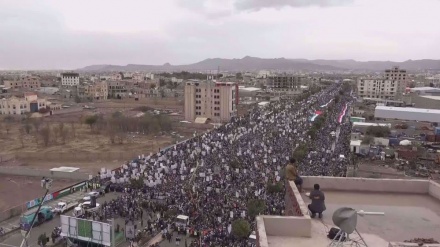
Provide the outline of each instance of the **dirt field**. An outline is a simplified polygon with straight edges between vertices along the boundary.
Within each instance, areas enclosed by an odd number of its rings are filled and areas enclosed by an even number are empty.
[[[40,186],[40,182],[41,178],[32,177],[12,176],[0,175],[0,212],[8,209],[18,205],[26,201],[29,201],[43,195],[44,191]],[[53,181],[53,185],[51,191],[56,191],[66,187],[80,181],[77,181],[56,179]]]
[[[63,114],[60,113],[43,119],[43,125],[53,129],[48,147],[44,145],[43,137],[35,131],[35,126],[31,125],[31,129],[29,134],[23,132],[22,124],[18,121],[8,124],[8,130],[0,128],[0,155],[5,157],[14,156],[17,161],[0,163],[0,165],[19,165],[46,169],[61,166],[75,166],[87,171],[97,171],[102,167],[110,168],[119,166],[124,162],[135,157],[140,154],[148,154],[193,136],[194,132],[201,133],[213,128],[213,125],[201,125],[180,123],[183,118],[183,102],[177,98],[160,100],[142,99],[138,102],[133,99],[119,100],[86,104],[94,109],[78,110],[85,104],[73,106]],[[106,118],[111,116],[114,112],[118,111],[128,117],[132,117],[142,112],[133,110],[141,106],[147,106],[157,110],[166,110],[174,112],[170,117],[172,121],[174,134],[168,133],[158,133],[150,135],[145,135],[138,133],[130,133],[125,136],[123,144],[112,144],[108,135],[103,131],[93,131],[84,122],[85,115],[101,114]],[[67,133],[65,138],[56,135],[54,130],[58,128],[59,123],[63,123]]]

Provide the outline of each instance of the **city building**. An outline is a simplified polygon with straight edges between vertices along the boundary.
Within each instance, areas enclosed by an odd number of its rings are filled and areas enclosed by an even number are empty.
[[[50,103],[45,100],[47,99],[39,99],[36,93],[25,93],[24,97],[22,98],[17,97],[13,96],[9,98],[4,98],[0,100],[0,111],[2,115],[22,115],[28,112],[38,112],[40,109],[48,107]]]
[[[376,106],[374,114],[375,118],[386,119],[392,119],[405,120],[422,121],[436,123],[440,123],[440,110],[434,109],[413,108],[407,107],[398,107],[380,106]]]
[[[238,85],[234,83],[230,82],[200,81],[190,81],[186,83],[184,91],[185,103],[185,121],[193,121],[197,119],[209,119],[214,122],[228,122],[235,112],[238,99]]]
[[[407,74],[406,70],[402,70],[397,67],[393,67],[392,69],[386,70],[382,78],[362,78],[358,79],[357,86],[357,91],[359,97],[386,99],[395,100],[400,100],[405,92],[407,85]]]
[[[121,98],[126,97],[127,93],[127,90],[124,82],[118,81],[109,81],[108,84],[108,97],[113,98]]]
[[[383,79],[360,79],[357,84],[358,93],[358,97],[367,98],[392,99],[390,100],[396,99],[398,85],[396,81]]]
[[[64,86],[75,86],[79,85],[80,81],[79,78],[79,74],[77,73],[62,73],[61,76],[61,85]]]
[[[25,89],[32,90],[39,89],[41,86],[41,81],[39,77],[33,76],[24,76],[17,80],[8,80],[4,81],[4,84],[5,88],[10,89]]]
[[[108,85],[106,81],[100,81],[102,82],[98,82],[91,84],[86,84],[83,86],[84,88],[83,92],[84,96],[94,100],[107,100],[109,93],[108,89]]]
[[[293,181],[286,183],[285,210],[284,216],[261,215],[256,217],[257,227],[255,234],[256,247],[286,247],[295,246],[299,247],[354,246],[363,246],[361,240],[365,241],[365,246],[384,247],[408,247],[421,246],[416,244],[407,243],[403,241],[418,238],[436,238],[438,234],[438,224],[440,217],[438,213],[440,209],[440,185],[432,180],[351,178],[345,177],[311,177],[303,176],[303,190],[312,191],[314,184],[318,184],[325,195],[325,202],[326,208],[321,219],[311,219],[307,204],[311,202],[307,194],[299,192]],[[334,213],[341,208],[347,208],[355,213],[352,217],[356,218],[355,231],[349,235],[351,237],[342,245],[330,245],[331,241],[327,236],[331,228],[338,227],[333,220]],[[347,226],[349,213],[339,219],[344,219],[344,225]],[[439,244],[425,246],[439,247]]]
[[[121,72],[117,73],[115,73],[111,75],[111,80],[118,81],[123,79],[124,78],[124,74]]]
[[[275,91],[295,91],[299,89],[301,85],[301,83],[302,77],[293,75],[285,74],[279,74],[277,75],[271,75],[267,76],[267,80],[266,85],[268,89],[271,89]]]

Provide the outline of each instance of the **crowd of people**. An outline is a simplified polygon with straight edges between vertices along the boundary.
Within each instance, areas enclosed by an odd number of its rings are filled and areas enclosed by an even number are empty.
[[[283,184],[283,169],[298,146],[303,143],[308,143],[308,152],[305,158],[297,164],[300,176],[309,175],[339,176],[345,173],[348,163],[345,157],[349,156],[349,136],[351,132],[351,125],[344,117],[339,122],[339,117],[343,109],[350,106],[353,97],[348,93],[342,93],[342,84],[335,84],[297,102],[283,100],[269,104],[263,107],[255,107],[246,116],[233,118],[230,122],[202,135],[193,138],[157,153],[140,157],[123,165],[119,171],[112,173],[111,181],[125,187],[123,194],[116,199],[104,204],[101,213],[106,217],[122,216],[128,220],[143,217],[143,210],[159,214],[151,224],[163,231],[174,222],[164,216],[170,210],[179,215],[185,215],[189,217],[186,231],[191,235],[197,236],[197,242],[203,246],[247,246],[247,239],[238,238],[231,234],[232,222],[237,219],[244,219],[248,221],[252,230],[256,229],[255,220],[248,215],[247,205],[250,200],[263,199],[266,204],[263,214],[284,215],[284,185],[277,191],[268,191],[268,185]],[[325,112],[325,126],[319,130],[315,139],[307,133],[313,124],[311,117],[317,110]],[[142,186],[131,187],[130,180],[141,180]],[[103,179],[109,176],[101,174]]]

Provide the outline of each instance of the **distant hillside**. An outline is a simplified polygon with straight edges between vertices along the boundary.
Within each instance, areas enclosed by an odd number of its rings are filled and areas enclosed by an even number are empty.
[[[196,71],[217,70],[219,66],[222,71],[251,71],[268,69],[277,70],[299,70],[314,71],[335,70],[339,70],[339,68],[329,65],[322,65],[305,62],[295,61],[283,58],[271,59],[266,59],[251,57],[245,57],[241,59],[223,59],[219,58],[207,59],[197,63],[185,65],[172,65],[168,64],[160,65],[143,65],[129,64],[125,66],[111,65],[91,65],[77,70],[82,71],[183,71],[181,70],[190,71]]]
[[[86,72],[99,71],[163,71],[167,72],[178,71],[198,71],[217,70],[218,66],[223,71],[246,71],[269,70],[278,70],[285,71],[290,70],[313,71],[332,71],[349,70],[382,71],[396,65],[404,69],[411,70],[440,70],[440,60],[410,60],[403,62],[381,61],[373,61],[361,62],[353,60],[318,60],[296,59],[288,59],[282,58],[266,59],[246,56],[240,59],[233,59],[211,58],[193,64],[183,65],[171,65],[167,63],[163,65],[145,65],[129,64],[124,66],[114,65],[91,65],[77,70]]]

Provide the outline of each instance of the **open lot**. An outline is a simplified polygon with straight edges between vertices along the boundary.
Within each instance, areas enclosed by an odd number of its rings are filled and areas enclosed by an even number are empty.
[[[26,201],[29,201],[43,195],[44,191],[40,186],[41,178],[35,177],[16,176],[12,176],[0,175],[0,212],[21,204]],[[79,181],[60,179],[54,179],[51,191],[56,191],[62,189]]]
[[[115,100],[77,105],[72,105],[70,109],[61,110],[57,114],[39,119],[29,119],[29,124],[25,124],[25,120],[17,119],[8,122],[4,120],[0,122],[4,128],[0,128],[0,156],[7,157],[13,156],[16,160],[0,163],[5,166],[23,166],[46,169],[61,166],[71,166],[78,167],[86,171],[96,172],[102,167],[110,168],[119,166],[124,162],[135,157],[140,154],[148,154],[152,152],[156,152],[161,148],[166,147],[190,137],[195,133],[202,133],[212,128],[212,125],[185,124],[180,122],[183,118],[183,103],[181,99],[174,98],[170,99],[144,99],[137,101],[133,99]],[[149,131],[149,133],[125,132],[121,137],[122,141],[112,141],[109,133],[100,125],[93,128],[85,123],[86,116],[101,115],[103,119],[110,119],[116,111],[128,119],[137,120],[136,116],[142,115],[141,107],[147,107],[153,110],[157,110],[167,116],[172,126],[171,131]],[[51,129],[47,144],[41,130],[47,127]],[[85,104],[90,109],[82,109]],[[41,123],[35,125],[34,120]]]

